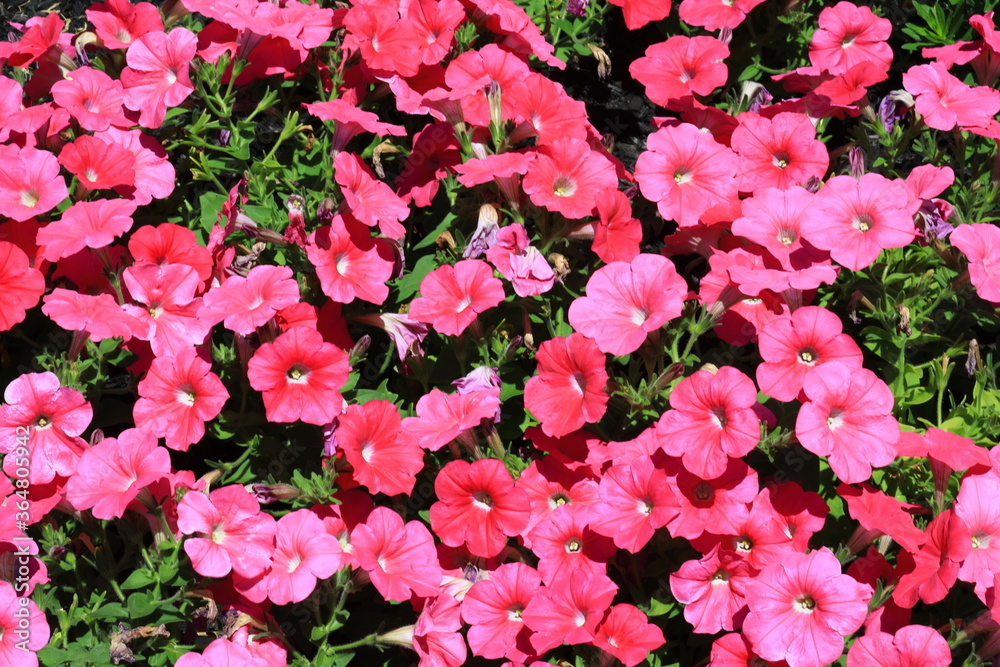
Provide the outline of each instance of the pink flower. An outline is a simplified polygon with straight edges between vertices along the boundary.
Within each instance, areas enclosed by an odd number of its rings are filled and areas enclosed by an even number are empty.
[[[122,114],[123,91],[121,82],[113,79],[102,71],[88,67],[81,67],[72,71],[69,78],[53,83],[51,91],[54,102],[67,110],[77,121],[82,129],[93,131],[103,131],[113,125],[117,127],[128,127],[133,124]]]
[[[499,389],[485,389],[473,391],[463,394],[446,394],[438,389],[433,389],[418,400],[416,408],[417,416],[405,418],[402,422],[402,428],[416,438],[419,446],[430,451],[435,451],[459,437],[467,430],[479,426],[483,419],[493,419],[500,405]]]
[[[431,325],[439,332],[445,335],[457,336],[476,320],[477,315],[499,304],[504,298],[503,284],[493,276],[489,265],[481,260],[469,259],[460,261],[454,265],[441,266],[425,276],[420,287],[421,296],[412,301],[409,312],[411,318]]]
[[[512,562],[500,566],[490,573],[489,579],[475,582],[462,601],[462,618],[471,626],[468,632],[468,640],[473,654],[490,659],[506,658],[522,662],[534,653],[528,641],[531,632],[522,620],[522,613],[541,586],[541,578],[537,571],[524,563]]]
[[[155,435],[166,439],[166,446],[177,451],[186,451],[190,445],[199,442],[205,434],[205,423],[219,415],[229,395],[221,381],[211,370],[211,364],[199,358],[193,348],[187,348],[175,356],[159,357],[153,360],[150,369],[138,386],[139,400],[134,404],[133,412],[136,425],[147,429]]]
[[[563,581],[557,585],[543,587],[538,589],[522,614],[525,624],[535,633],[530,636],[531,645],[539,655],[559,645],[589,643],[593,641],[598,626],[609,608],[618,588],[606,575],[581,572],[572,579]]]
[[[24,477],[15,473],[19,466],[17,462],[26,458],[30,459],[29,478],[30,484],[45,484],[52,481],[56,476],[69,477],[74,473],[80,456],[87,444],[79,437],[91,422],[93,409],[80,392],[61,386],[58,377],[51,372],[23,374],[8,384],[4,391],[5,405],[0,406],[0,452],[17,455],[4,457],[4,470],[13,478]],[[27,457],[21,450],[25,433],[27,437]]]
[[[917,236],[910,209],[911,199],[904,182],[898,180],[890,180],[876,173],[867,173],[857,180],[849,176],[837,176],[829,180],[817,195],[811,213],[803,220],[803,233],[806,239],[817,248],[830,251],[831,258],[850,270],[861,270],[871,265],[883,249],[904,247]]]
[[[459,600],[443,592],[427,604],[421,613],[413,630],[413,647],[420,659],[420,664],[438,667],[460,667],[465,664],[467,653],[465,638],[460,632],[462,625]]]
[[[739,115],[740,126],[732,133],[731,147],[739,156],[739,188],[741,192],[754,192],[769,187],[785,190],[805,182],[812,178],[822,179],[829,165],[829,156],[825,145],[816,138],[816,128],[805,114],[779,113],[769,119],[750,112]]]
[[[814,202],[815,195],[804,188],[794,187],[786,190],[771,188],[758,189],[752,197],[742,200],[742,215],[732,223],[732,233],[741,236],[762,246],[786,268],[791,268],[793,256],[797,259],[811,253],[810,249],[803,250],[802,228]]]
[[[809,401],[803,404],[796,421],[796,436],[802,446],[818,455],[828,457],[830,467],[843,481],[850,484],[865,481],[870,477],[872,468],[889,465],[896,457],[895,443],[899,440],[899,425],[892,416],[893,396],[887,385],[866,369],[852,369],[838,363],[827,363],[812,369],[805,378],[803,389]]]
[[[334,171],[336,182],[340,185],[348,210],[357,220],[370,227],[378,226],[382,233],[390,238],[399,239],[405,236],[406,230],[399,222],[409,217],[409,206],[396,195],[388,185],[376,179],[356,155],[345,152],[338,152],[334,159]]]
[[[353,468],[353,478],[374,493],[392,495],[411,492],[415,483],[416,475],[423,467],[423,451],[409,432],[403,430],[398,408],[390,402],[382,400],[373,400],[361,405],[349,405],[345,413],[339,416],[336,434],[337,444]]]
[[[682,21],[689,25],[703,27],[710,31],[720,30],[724,28],[734,29],[741,24],[752,9],[763,2],[763,0],[683,0],[680,5],[678,13]]]
[[[62,328],[71,331],[86,331],[94,342],[111,338],[120,337],[127,341],[135,335],[143,339],[148,338],[149,327],[148,323],[124,313],[115,298],[108,294],[104,293],[93,296],[61,288],[57,288],[45,296],[42,312]]]
[[[16,593],[14,586],[6,581],[0,580],[0,663],[12,667],[36,667],[39,663],[36,653],[48,644],[50,637],[50,629],[45,615],[30,598],[23,598]]]
[[[294,279],[291,269],[285,266],[257,265],[245,277],[233,276],[204,295],[198,317],[212,324],[222,321],[225,327],[236,333],[248,335],[270,320],[278,310],[298,302],[300,298],[298,283]]]
[[[968,257],[968,268],[970,280],[981,298],[994,303],[1000,303],[1000,229],[995,225],[987,223],[960,224],[949,237],[950,242]]]
[[[37,241],[40,246],[44,246],[44,257],[50,261],[56,261],[74,254],[86,247],[95,248],[103,248],[113,243],[115,239],[129,231],[133,224],[133,215],[137,207],[135,202],[122,199],[101,199],[94,201],[79,201],[66,210],[60,219],[52,222],[38,232]]]
[[[64,178],[60,174],[58,159],[50,152],[28,147],[0,152],[0,215],[22,222],[52,210],[69,195]]]
[[[197,36],[185,28],[175,28],[168,33],[160,31],[148,32],[129,46],[126,57],[127,67],[122,71],[121,80],[124,87],[124,103],[127,108],[140,112],[139,124],[147,128],[158,128],[162,124],[168,107],[176,107],[194,91],[188,72],[189,64],[194,58],[197,48]]]
[[[12,243],[0,240],[0,331],[6,331],[24,320],[28,309],[33,308],[45,291],[45,279],[41,272],[29,265],[29,258],[21,249]]]
[[[958,575],[960,580],[975,584],[975,592],[981,596],[994,585],[994,578],[1000,571],[1000,478],[992,474],[964,478],[961,484],[958,496],[955,502],[955,516],[965,524],[970,534],[971,549],[961,565]]]
[[[268,598],[276,604],[281,605],[304,601],[314,590],[318,579],[328,579],[342,567],[342,549],[337,539],[326,532],[322,520],[309,509],[301,509],[285,515],[277,521],[275,538],[276,544],[270,569],[265,578]]]
[[[904,88],[914,96],[914,105],[917,112],[921,114],[928,127],[946,131],[959,126],[986,126],[1000,110],[1000,92],[984,86],[970,87],[948,72],[945,66],[937,62],[911,67],[903,76]]]
[[[672,102],[693,94],[705,96],[726,83],[728,69],[724,62],[730,53],[728,46],[714,37],[704,36],[687,37],[679,35],[648,47],[644,56],[633,61],[629,68],[630,75],[645,86],[647,96],[658,105],[667,106]]]
[[[833,74],[842,74],[857,64],[869,63],[873,69],[888,71],[893,56],[891,48],[886,42],[892,30],[892,24],[888,19],[876,17],[869,7],[859,7],[847,1],[841,1],[837,5],[823,9],[818,18],[819,28],[813,35],[809,54],[812,64]]]
[[[527,524],[531,513],[526,493],[516,487],[503,462],[495,459],[481,459],[471,464],[464,461],[450,461],[435,477],[435,492],[439,500],[431,505],[430,514],[431,527],[444,544],[451,546],[466,546],[472,554],[486,558],[498,555],[507,543],[508,538],[520,534]]]
[[[808,554],[790,553],[781,562],[770,565],[748,583],[746,597],[750,610],[743,624],[744,633],[757,653],[768,661],[786,660],[791,667],[821,667],[837,660],[843,652],[845,638],[860,628],[868,614],[868,602],[873,593],[871,588],[841,573],[841,565],[826,547]]]
[[[670,394],[671,410],[665,413],[657,425],[657,431],[664,453],[682,457],[684,467],[691,472],[709,479],[720,476],[726,469],[730,457],[742,457],[754,449],[760,439],[760,421],[753,409],[757,402],[757,393],[753,382],[736,368],[725,366],[714,375],[707,371],[699,371],[679,383]]]
[[[202,654],[194,653],[186,653],[179,657],[174,667],[274,667],[262,657],[254,657],[247,648],[235,643],[224,637],[220,637],[207,645]]]
[[[555,281],[555,272],[536,247],[530,245],[527,234],[523,226],[518,223],[514,223],[503,228],[498,232],[496,242],[488,248],[486,254],[489,261],[505,278],[513,283],[514,290],[517,295],[523,297],[540,295],[551,289]]]
[[[67,484],[67,499],[76,510],[91,509],[95,518],[108,520],[122,517],[129,504],[147,487],[171,473],[169,450],[157,446],[157,441],[151,432],[140,429],[128,429],[115,438],[107,438],[85,451],[77,465],[77,470]]]
[[[138,319],[148,327],[148,332],[133,331],[133,336],[148,341],[157,357],[175,355],[192,346],[200,345],[208,334],[209,326],[196,317],[202,298],[194,296],[201,286],[201,282],[193,268],[178,264],[160,266],[149,264],[140,264],[127,268],[123,273],[123,281],[133,300],[143,305],[128,304],[122,307],[126,313]]]
[[[388,296],[389,290],[386,283],[392,276],[394,263],[392,251],[384,241],[371,238],[369,231],[351,217],[336,215],[329,226],[320,228],[309,237],[306,247],[307,257],[316,269],[323,293],[338,303],[349,303],[357,298],[376,304],[382,304]]]
[[[657,626],[648,622],[647,616],[635,606],[628,604],[617,604],[612,607],[596,630],[593,644],[618,659],[627,667],[634,667],[645,660],[649,652],[657,649],[664,645],[665,641],[662,630]]]
[[[659,255],[640,254],[630,262],[613,262],[595,271],[587,282],[586,296],[575,299],[570,306],[568,316],[571,325],[582,334],[594,340],[601,351],[616,356],[626,355],[640,348],[650,332],[657,331],[667,322],[680,316],[687,287],[670,260]]]
[[[938,632],[932,628],[920,625],[909,625],[898,630],[894,634],[866,631],[865,635],[857,639],[848,652],[847,659],[847,667],[947,667],[952,664],[951,650],[946,639]]]
[[[134,200],[140,205],[148,204],[154,199],[164,199],[174,191],[176,173],[163,148],[154,137],[145,134],[139,130],[123,130],[113,126],[106,131],[95,133],[94,137],[107,144],[114,144],[131,152],[134,158],[135,183],[131,186],[120,186],[115,189],[120,194]]]
[[[159,11],[156,6],[148,2],[140,2],[134,5],[128,0],[108,0],[104,3],[98,3],[86,10],[87,19],[94,24],[97,34],[103,42],[105,47],[111,49],[126,49],[135,40],[148,32],[163,31],[163,24]]]
[[[652,538],[656,530],[667,525],[678,514],[678,502],[667,481],[665,472],[655,467],[650,456],[639,456],[628,463],[614,465],[607,470],[599,485],[600,502],[595,502],[589,509],[589,524],[595,532],[612,538],[616,546],[632,553],[638,553]]]
[[[333,344],[325,343],[319,331],[303,326],[296,326],[278,336],[273,343],[262,344],[248,363],[247,376],[252,387],[263,393],[267,420],[288,423],[298,420],[317,425],[327,424],[344,411],[344,402],[338,390],[346,383],[350,368],[347,354]]]
[[[764,327],[759,339],[760,354],[765,361],[757,367],[757,382],[762,392],[780,401],[792,401],[798,396],[806,376],[812,368],[835,360],[853,371],[861,368],[863,363],[861,350],[849,335],[842,333],[842,324],[837,316],[824,308],[813,306],[798,308],[792,315],[780,317]]]
[[[726,469],[722,475],[714,479],[706,480],[675,464],[667,474],[680,508],[677,515],[666,527],[672,536],[695,540],[705,533],[720,535],[738,535],[749,516],[749,507],[758,493],[758,475],[742,459],[730,458]]]
[[[713,221],[708,214],[716,207],[728,209],[736,204],[738,158],[732,150],[716,141],[711,135],[688,123],[661,128],[647,138],[647,151],[641,154],[636,162],[635,175],[643,196],[656,203],[660,213],[666,220],[676,220],[681,227],[695,226],[701,222],[708,224]]]
[[[376,507],[363,523],[358,524],[351,533],[350,542],[359,566],[369,573],[372,582],[384,599],[391,601],[406,601],[414,594],[420,597],[434,597],[440,589],[443,574],[436,555],[433,538],[424,524],[418,520],[405,523],[398,514],[385,507]]]
[[[538,147],[535,158],[529,165],[523,180],[523,190],[535,204],[573,219],[583,218],[591,215],[596,204],[596,197],[601,190],[617,188],[617,178],[614,167],[610,161],[598,152],[593,150],[585,140],[566,138],[554,141],[550,144]]]
[[[538,366],[538,374],[527,381],[524,395],[525,407],[538,418],[546,435],[557,437],[569,434],[585,424],[599,421],[606,411],[608,396],[604,389],[609,377],[605,369],[605,357],[593,341],[582,334],[575,333],[567,337],[554,338],[541,344],[536,355]]]
[[[670,589],[674,597],[684,605],[684,617],[693,627],[696,633],[714,634],[723,630],[733,630],[739,628],[745,615],[746,603],[746,586],[756,572],[735,552],[723,550],[717,545],[699,560],[690,560],[684,563],[676,573],[670,575]]]
[[[109,144],[89,135],[82,135],[72,142],[65,145],[60,152],[58,160],[70,173],[77,177],[79,185],[89,190],[99,190],[113,188],[132,188],[135,184],[135,174],[134,169],[135,157],[130,151],[115,144]]]
[[[539,558],[538,570],[544,582],[550,586],[566,585],[575,586],[578,578],[585,574],[599,575],[603,576],[607,568],[606,562],[614,555],[616,548],[611,539],[599,534],[589,527],[590,507],[579,504],[568,504],[557,508],[550,516],[536,527],[532,535],[532,549]]]
[[[206,577],[224,577],[232,571],[243,577],[252,578],[266,571],[270,564],[277,524],[272,516],[261,512],[259,504],[241,485],[231,485],[214,490],[208,495],[195,491],[188,492],[179,503],[177,510],[177,527],[185,535],[199,535],[184,541],[184,550],[191,559],[194,570]]]

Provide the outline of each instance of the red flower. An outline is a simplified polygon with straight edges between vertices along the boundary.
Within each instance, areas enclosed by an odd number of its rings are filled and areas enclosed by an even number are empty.
[[[535,158],[529,165],[523,180],[523,189],[534,204],[562,214],[568,218],[583,218],[591,215],[596,204],[596,198],[601,191],[616,188],[618,180],[612,163],[583,140],[566,138],[538,147]]]
[[[683,0],[679,7],[679,18],[689,25],[703,27],[710,31],[720,30],[724,28],[734,29],[741,24],[752,9],[763,2],[763,0]]]
[[[628,68],[633,77],[645,86],[647,96],[654,102],[662,106],[667,106],[672,102],[693,94],[704,96],[709,94],[718,87],[725,84],[729,71],[724,61],[730,54],[728,46],[714,37],[704,36],[688,37],[684,36],[674,36],[664,42],[652,45],[646,51],[644,56],[637,59]]]
[[[82,135],[73,142],[65,145],[58,158],[61,165],[77,177],[80,184],[90,190],[106,189],[120,186],[133,187],[135,182],[134,164],[136,159],[131,152],[115,144],[106,143],[89,135]]]
[[[334,345],[324,342],[318,331],[298,325],[277,337],[274,342],[262,345],[248,363],[247,376],[252,387],[262,392],[268,421],[287,423],[301,420],[307,423],[319,425],[330,423],[335,417],[343,412],[344,402],[338,390],[345,384],[350,370],[347,354]]]
[[[538,374],[526,382],[524,396],[526,408],[538,418],[546,435],[559,437],[569,434],[585,424],[599,421],[606,411],[608,399],[605,388],[609,377],[605,369],[605,358],[593,341],[581,334],[575,333],[567,337],[554,338],[541,344],[537,352]]]
[[[741,459],[730,458],[726,471],[716,479],[706,480],[682,468],[674,472],[671,480],[680,511],[667,527],[672,536],[693,540],[708,532],[721,535],[738,535],[749,514],[749,505],[757,495],[758,489],[757,473]]]
[[[194,268],[200,280],[207,280],[212,274],[212,260],[205,247],[198,244],[196,235],[190,229],[171,223],[163,223],[157,226],[141,226],[131,236],[128,243],[128,249],[137,264],[146,263],[163,266],[169,264],[184,264]]]
[[[662,630],[657,626],[648,622],[647,616],[635,606],[628,604],[618,604],[612,607],[595,633],[593,644],[617,658],[627,667],[634,667],[645,660],[649,652],[657,649],[664,645],[665,641]]]
[[[404,431],[398,409],[392,403],[382,400],[373,400],[361,405],[349,405],[345,413],[339,416],[336,434],[337,444],[353,468],[353,478],[373,493],[383,493],[390,495],[411,492],[415,483],[415,476],[423,467],[423,451],[408,432]]]
[[[45,290],[45,279],[41,272],[29,265],[29,258],[18,246],[4,241],[0,241],[0,331],[7,331],[24,319],[27,310],[35,306]]]
[[[338,152],[334,159],[334,176],[343,193],[347,209],[357,220],[370,227],[377,226],[388,238],[401,239],[407,232],[400,222],[408,217],[410,211],[408,205],[394,193],[388,185],[376,179],[356,155],[345,152]]]
[[[602,577],[607,570],[606,562],[614,555],[616,548],[611,539],[596,532],[589,527],[590,507],[578,504],[568,504],[557,508],[550,517],[536,527],[532,536],[532,549],[539,558],[538,570],[546,584],[552,586],[567,585],[571,587],[575,586],[579,577],[586,574]]]
[[[383,304],[390,290],[386,284],[392,276],[394,263],[392,251],[383,241],[371,238],[369,231],[352,218],[336,215],[330,225],[319,229],[310,236],[306,248],[309,261],[315,266],[323,292],[337,303],[349,303],[358,298],[376,304]]]
[[[670,0],[609,0],[612,5],[622,7],[626,27],[630,30],[637,30],[652,21],[658,21],[668,16],[672,6]]]
[[[727,209],[736,205],[738,159],[731,149],[718,143],[709,133],[700,131],[696,126],[686,123],[662,128],[647,138],[647,151],[641,154],[636,162],[635,175],[643,196],[656,203],[660,213],[666,220],[676,220],[682,228],[712,222],[712,208]]]
[[[186,451],[190,445],[199,442],[204,435],[206,422],[218,416],[229,395],[223,384],[211,370],[211,364],[199,358],[193,348],[187,348],[175,356],[155,358],[144,379],[138,383],[139,400],[135,403],[133,412],[136,425],[147,429],[155,435],[165,438],[167,447],[175,450]]]
[[[518,535],[527,525],[530,514],[530,508],[525,492],[514,486],[513,480],[501,461],[494,459],[481,459],[471,464],[464,461],[450,461],[438,474],[435,480],[435,492],[439,500],[430,507],[430,519],[432,528],[445,544],[456,547],[466,545],[472,554],[488,558],[498,555],[503,549],[509,537]]]
[[[460,261],[453,266],[444,265],[427,274],[421,283],[421,296],[412,301],[409,312],[411,318],[431,325],[439,332],[446,335],[457,336],[476,320],[477,315],[499,304],[505,297],[502,282],[493,276],[491,267],[483,260],[469,259]]]
[[[159,11],[155,5],[147,2],[140,2],[134,5],[128,0],[108,0],[104,3],[98,3],[86,10],[87,19],[94,24],[96,32],[103,42],[105,47],[111,49],[125,49],[135,40],[149,32],[162,32],[164,28]]]

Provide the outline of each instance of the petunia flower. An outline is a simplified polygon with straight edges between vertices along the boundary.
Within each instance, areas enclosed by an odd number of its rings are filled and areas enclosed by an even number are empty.
[[[194,570],[205,577],[224,577],[232,571],[243,577],[255,577],[266,571],[270,564],[276,530],[276,521],[271,515],[261,512],[259,504],[249,492],[240,485],[231,485],[213,490],[210,494],[193,491],[187,493],[177,507],[177,527],[185,535],[197,535],[184,540],[184,550],[191,559]]]
[[[0,331],[7,331],[25,319],[27,310],[35,306],[45,291],[45,278],[39,270],[29,265],[29,258],[17,245],[0,240]]]
[[[162,32],[164,28],[160,13],[156,6],[148,2],[141,2],[133,4],[127,0],[107,0],[102,3],[96,3],[85,11],[88,20],[95,26],[95,30],[105,47],[111,49],[127,49],[132,42],[149,32]]]
[[[947,667],[952,664],[951,649],[946,638],[933,628],[921,625],[909,625],[898,630],[894,634],[868,631],[853,644],[847,654],[847,667],[905,667],[909,665],[919,665],[923,667]]]
[[[786,660],[791,667],[821,667],[837,660],[844,650],[844,638],[858,631],[868,614],[868,602],[873,593],[871,588],[842,573],[840,563],[826,547],[808,554],[790,554],[780,562],[768,566],[747,584],[746,597],[750,611],[743,623],[744,633],[757,653],[768,661]]]
[[[689,25],[703,27],[710,31],[720,30],[724,28],[733,29],[740,26],[752,9],[763,2],[763,0],[683,0],[678,9],[678,14],[682,21]]]
[[[605,413],[609,399],[605,389],[609,377],[605,369],[605,357],[594,342],[579,332],[566,337],[553,338],[541,344],[536,355],[538,374],[527,381],[524,394],[525,406],[540,422],[546,435],[557,437],[566,435],[588,423],[597,422]]]
[[[245,276],[233,276],[204,295],[198,317],[212,324],[222,321],[225,327],[238,334],[248,335],[273,318],[278,311],[299,301],[300,297],[299,288],[289,267],[282,266],[257,265]]]
[[[640,348],[650,333],[658,330],[667,322],[680,316],[687,287],[670,260],[659,255],[639,254],[630,262],[613,262],[595,271],[587,281],[586,296],[575,299],[570,306],[568,314],[569,322],[577,331],[594,340],[601,351],[616,356],[628,354]]]
[[[534,160],[529,165],[522,184],[523,189],[534,204],[573,219],[583,218],[592,214],[598,193],[603,190],[617,187],[617,177],[612,163],[583,140],[566,138],[557,140],[549,144],[538,147]]]
[[[266,415],[269,421],[287,423],[301,420],[307,423],[321,425],[329,423],[344,410],[344,402],[338,390],[346,383],[350,368],[347,354],[333,344],[326,343],[318,331],[300,325],[282,333],[271,343],[266,343],[258,349],[248,363],[247,376],[252,387],[263,393]]]
[[[873,69],[888,71],[893,56],[891,47],[886,43],[893,28],[889,19],[877,17],[869,7],[856,5],[843,0],[832,7],[827,7],[821,11],[818,19],[819,29],[814,32],[809,46],[809,57],[813,65],[836,75],[844,72],[857,64],[866,63]]]
[[[419,521],[405,522],[397,513],[386,507],[376,507],[363,522],[358,524],[351,532],[350,542],[359,566],[368,572],[372,582],[384,599],[391,601],[406,601],[414,594],[420,597],[434,597],[440,589],[443,573],[436,557],[433,538],[425,525]]]
[[[486,262],[476,259],[461,260],[455,265],[441,266],[427,274],[421,282],[420,296],[410,303],[409,316],[415,320],[429,324],[440,333],[451,336],[458,336],[475,321],[478,314],[496,306],[504,299],[503,283],[492,275],[492,271]]]
[[[221,381],[211,370],[211,364],[198,357],[194,348],[187,348],[176,355],[155,358],[147,374],[138,384],[139,399],[134,405],[133,414],[136,425],[166,439],[166,446],[177,451],[186,451],[190,445],[199,442],[204,435],[206,422],[218,416],[229,395]]]
[[[96,132],[106,130],[113,125],[122,128],[128,127],[134,124],[123,115],[123,90],[121,82],[113,79],[102,71],[89,67],[81,67],[72,71],[65,79],[53,83],[51,90],[53,101],[68,111],[83,129]],[[148,2],[140,4],[152,7]]]
[[[593,644],[618,659],[627,667],[633,667],[644,661],[649,653],[663,646],[665,642],[662,630],[655,624],[648,622],[648,617],[639,608],[629,604],[617,604],[612,607],[596,630]]]
[[[567,585],[573,587],[578,577],[587,574],[603,576],[607,569],[606,563],[614,555],[616,548],[611,539],[589,528],[590,507],[579,504],[567,504],[559,507],[535,528],[532,535],[532,550],[539,558],[538,569],[544,582],[550,586]]]
[[[462,601],[462,619],[469,624],[468,641],[473,654],[489,659],[508,658],[522,663],[535,653],[528,642],[531,632],[524,622],[521,614],[541,587],[541,578],[537,571],[524,563],[512,562],[500,566],[490,573],[489,579],[475,582]]]
[[[729,70],[724,62],[730,53],[728,46],[714,37],[704,36],[688,37],[679,34],[661,43],[654,44],[647,48],[644,56],[633,61],[629,68],[630,75],[643,85],[650,100],[662,106],[667,106],[672,102],[693,94],[706,96],[726,82]]]
[[[135,202],[123,199],[100,199],[92,201],[78,201],[66,210],[59,219],[50,223],[37,233],[37,243],[43,247],[43,256],[48,260],[53,262],[74,254],[86,247],[97,249],[110,245],[117,238],[128,232],[133,226],[133,216],[137,207]]]
[[[130,44],[126,56],[127,67],[122,71],[121,78],[124,89],[124,103],[127,108],[140,112],[139,125],[148,128],[159,128],[162,124],[168,107],[176,107],[194,91],[189,74],[189,64],[194,58],[197,46],[197,36],[185,28],[175,28],[169,32],[153,31],[146,33]]]
[[[344,413],[338,417],[338,424],[336,433],[337,445],[353,468],[352,477],[372,493],[384,493],[388,495],[409,494],[413,489],[417,475],[424,466],[423,451],[409,431],[404,430],[398,408],[390,402],[382,400],[372,400],[362,405],[349,405]]]
[[[430,514],[431,527],[444,544],[451,546],[466,546],[472,554],[486,558],[498,555],[511,537],[519,534],[527,525],[530,514],[530,507],[525,492],[514,486],[513,480],[501,461],[494,459],[481,459],[471,464],[464,461],[450,461],[435,478],[435,493],[439,500],[431,505]]]
[[[677,572],[669,576],[671,594],[684,605],[684,618],[692,625],[695,633],[715,634],[723,630],[731,631],[739,628],[746,611],[746,586],[756,572],[749,564],[736,553],[722,549],[718,544],[699,560],[690,560],[682,564]]]
[[[59,174],[59,162],[52,153],[30,147],[0,152],[0,215],[22,222],[50,211],[63,201],[69,195],[64,178]]]
[[[72,142],[65,145],[58,156],[59,162],[70,172],[77,177],[79,184],[89,190],[100,190],[120,187],[131,188],[135,186],[135,174],[134,169],[135,157],[130,151],[115,144],[108,144],[90,135],[82,135]]]
[[[337,539],[326,532],[321,519],[309,509],[301,509],[285,515],[277,521],[275,537],[275,548],[271,558],[270,569],[264,577],[268,599],[279,605],[300,602],[311,595],[318,581],[332,577],[342,565],[342,549]]]
[[[90,509],[96,518],[108,520],[122,517],[129,504],[147,487],[171,473],[169,451],[158,446],[155,435],[145,429],[128,429],[116,437],[106,438],[84,452],[77,465],[76,473],[68,480],[65,496],[74,509],[81,510]]]
[[[598,626],[610,606],[618,587],[606,575],[580,571],[572,580],[564,580],[557,585],[541,587],[537,591],[522,613],[525,624],[534,632],[530,637],[530,642],[536,653],[541,654],[561,644],[592,643]]]
[[[384,235],[390,238],[399,239],[405,235],[406,229],[399,223],[408,217],[410,211],[408,205],[394,193],[388,185],[376,179],[358,157],[350,153],[341,151],[334,158],[334,178],[341,187],[347,209],[355,219],[370,227],[377,226]]]
[[[0,581],[0,663],[13,667],[35,667],[39,664],[37,653],[48,644],[51,632],[45,614],[32,599],[19,595],[14,585],[6,581]]]
[[[555,281],[555,272],[536,247],[531,245],[524,227],[517,222],[499,229],[496,241],[486,251],[487,260],[508,280],[512,282],[515,293],[522,297],[535,296],[546,292],[551,289]]]
[[[739,188],[741,192],[757,192],[765,188],[772,187],[784,190],[808,181],[812,178],[822,179],[829,165],[829,156],[825,145],[817,139],[815,126],[805,114],[779,113],[770,118],[747,112],[738,117],[740,125],[732,132],[731,147],[739,156]]]
[[[1000,303],[1000,229],[996,225],[985,223],[960,224],[949,237],[951,243],[967,256],[969,277],[979,296],[985,300],[995,303]]]
[[[678,512],[678,502],[666,479],[665,472],[655,467],[650,456],[639,456],[629,462],[611,466],[600,481],[599,488],[600,501],[592,504],[589,509],[588,521],[593,531],[613,539],[617,547],[637,554],[652,538],[656,530],[665,526],[675,518]]]

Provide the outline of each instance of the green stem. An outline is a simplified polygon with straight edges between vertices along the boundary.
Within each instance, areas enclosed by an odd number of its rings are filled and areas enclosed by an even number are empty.
[[[327,647],[327,651],[330,653],[342,652],[363,646],[372,645],[377,643],[378,634],[373,633],[361,639],[349,643],[336,646]]]

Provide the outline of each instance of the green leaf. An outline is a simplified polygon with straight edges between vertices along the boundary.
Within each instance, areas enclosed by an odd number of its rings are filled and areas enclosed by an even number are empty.
[[[420,258],[416,263],[412,271],[403,276],[398,282],[399,299],[401,302],[407,301],[419,291],[420,284],[426,275],[436,268],[437,264],[436,259],[433,255],[428,255]]]
[[[440,234],[451,228],[453,222],[458,217],[453,213],[449,212],[444,217],[440,223],[427,235],[423,239],[413,246],[414,251],[433,245]]]
[[[150,594],[143,592],[138,592],[129,596],[126,604],[129,614],[132,619],[137,619],[142,618],[151,614],[157,610],[159,606],[158,602],[150,599]]]
[[[132,572],[128,577],[121,585],[121,590],[134,590],[151,586],[157,580],[148,569],[143,568]]]
[[[226,194],[208,191],[201,194],[199,198],[199,204],[201,211],[201,215],[200,219],[202,227],[207,231],[211,230],[218,219],[219,214],[228,198]]]

